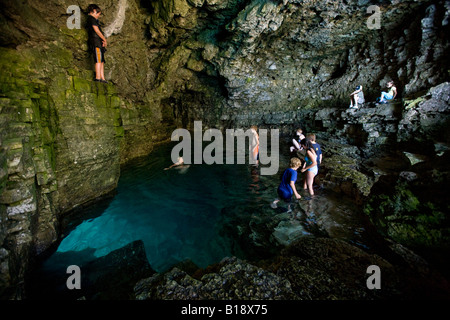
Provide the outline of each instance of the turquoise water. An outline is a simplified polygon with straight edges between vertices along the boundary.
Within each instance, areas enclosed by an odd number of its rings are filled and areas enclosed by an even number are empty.
[[[278,173],[274,175],[261,175],[260,170],[249,164],[239,165],[192,165],[180,168],[164,169],[172,164],[170,158],[172,147],[176,144],[166,144],[158,147],[147,157],[134,161],[122,169],[117,191],[114,197],[96,204],[69,218],[69,222],[62,232],[63,236],[55,252],[40,265],[30,284],[31,297],[40,299],[44,294],[51,298],[68,292],[66,287],[67,267],[71,265],[86,266],[93,261],[140,239],[143,243],[147,259],[152,269],[160,273],[169,269],[178,263],[189,260],[199,267],[204,268],[230,256],[251,260],[267,259],[277,254],[281,248],[304,236],[327,236],[347,240],[365,248],[364,230],[359,219],[354,202],[328,190],[317,190],[314,200],[307,201],[307,192],[302,190],[302,175],[298,177],[297,188],[304,198],[294,202],[293,211],[288,213],[285,203],[281,203],[277,209],[270,208],[270,204],[277,196],[276,192],[280,179],[280,174],[288,166],[289,156],[280,154],[280,164]],[[89,282],[90,277],[87,273],[82,278]],[[97,270],[90,274],[95,278]],[[127,260],[114,262],[122,264]],[[82,272],[88,272],[84,266]]]
[[[154,270],[160,272],[183,260],[189,259],[200,267],[205,267],[231,255],[231,240],[221,235],[221,210],[226,206],[233,206],[243,202],[251,202],[254,194],[247,192],[249,187],[253,182],[249,165],[193,165],[181,168],[163,169],[171,164],[170,155],[172,143],[157,148],[149,157],[133,163],[122,170],[118,187],[117,194],[106,209],[99,216],[84,221],[74,228],[61,242],[55,254],[45,264],[52,264],[65,253],[85,252],[87,256],[77,255],[77,259],[87,260],[103,256],[136,240],[143,240],[148,260]]]

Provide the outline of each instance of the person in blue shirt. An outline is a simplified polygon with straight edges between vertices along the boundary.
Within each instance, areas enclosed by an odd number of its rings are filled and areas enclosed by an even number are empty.
[[[297,178],[297,170],[301,165],[301,159],[294,157],[290,159],[290,163],[289,167],[283,173],[280,184],[277,190],[278,198],[273,201],[271,205],[272,208],[277,208],[277,204],[280,200],[284,200],[288,205],[288,211],[291,211],[291,199],[294,194],[296,199],[300,199],[301,195],[297,191],[295,185]]]
[[[322,162],[323,156],[320,144],[319,145],[316,141],[316,135],[313,133],[309,134],[308,134],[306,138],[310,140],[315,151],[317,156],[317,160],[316,158],[318,173],[320,170],[320,166]],[[323,188],[323,184],[320,181],[319,175],[317,174],[315,178],[315,181],[317,185],[321,188]]]

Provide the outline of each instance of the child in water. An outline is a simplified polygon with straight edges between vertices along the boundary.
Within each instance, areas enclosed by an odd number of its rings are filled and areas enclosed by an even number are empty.
[[[177,162],[176,162],[170,166],[166,168],[164,168],[164,170],[168,170],[174,167],[182,166],[184,165],[184,161],[182,157],[178,157]]]
[[[314,179],[318,172],[317,159],[317,155],[314,149],[314,147],[311,141],[307,139],[303,139],[300,144],[306,151],[305,162],[300,172],[306,172],[304,183],[304,189],[309,191],[310,196],[313,197],[314,195],[313,185]]]
[[[250,129],[252,133],[252,140],[251,144],[252,152],[252,157],[255,165],[258,167],[259,161],[259,136],[257,132],[257,126],[253,125]]]
[[[297,170],[301,165],[301,159],[294,157],[290,159],[290,163],[289,167],[284,172],[282,176],[281,182],[277,190],[278,195],[279,197],[272,202],[271,205],[272,208],[277,208],[277,204],[281,199],[288,203],[288,211],[291,211],[291,201],[292,195],[295,195],[296,199],[300,199],[301,195],[297,191],[295,185],[297,178]]]

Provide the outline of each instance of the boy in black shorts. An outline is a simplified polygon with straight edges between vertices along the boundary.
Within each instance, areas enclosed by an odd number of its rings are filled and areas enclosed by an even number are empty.
[[[105,64],[104,54],[106,50],[107,42],[106,38],[103,34],[98,20],[101,14],[101,9],[95,4],[90,4],[88,7],[88,12],[87,27],[89,38],[89,47],[91,51],[94,55],[95,69],[96,76],[94,81],[106,82],[104,75],[104,62]]]

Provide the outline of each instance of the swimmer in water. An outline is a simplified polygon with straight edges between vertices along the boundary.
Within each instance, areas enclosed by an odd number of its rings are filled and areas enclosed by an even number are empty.
[[[182,157],[178,157],[177,162],[166,168],[164,168],[164,170],[168,170],[174,167],[182,166],[184,165],[184,161]]]

